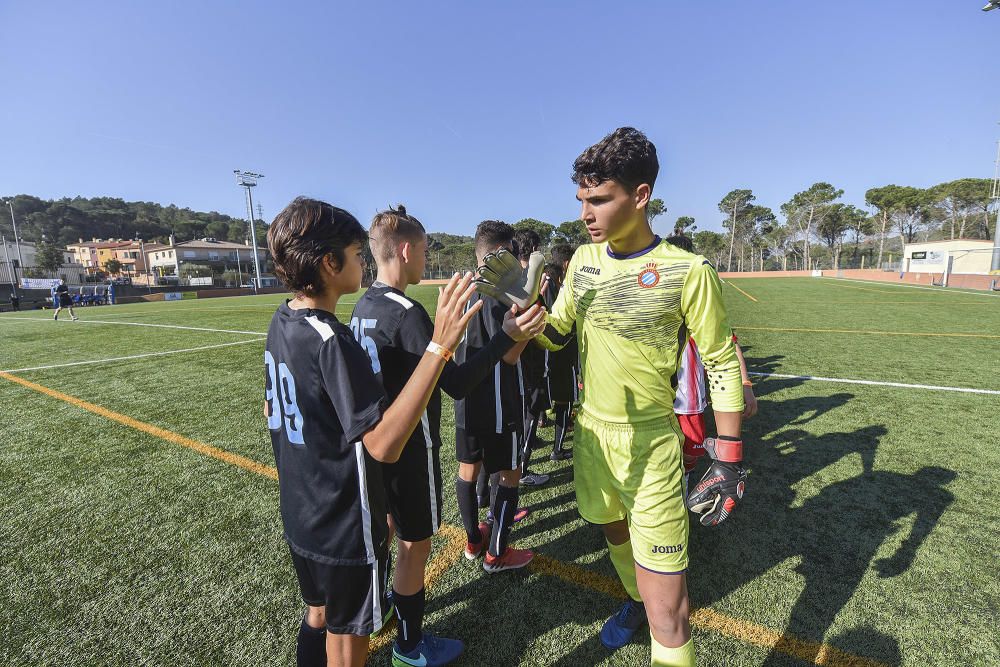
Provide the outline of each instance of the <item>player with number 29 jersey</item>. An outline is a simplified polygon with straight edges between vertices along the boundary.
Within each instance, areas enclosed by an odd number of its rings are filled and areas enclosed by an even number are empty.
[[[381,465],[372,459],[360,439],[382,418],[386,397],[373,372],[370,359],[349,330],[330,313],[311,309],[293,310],[283,303],[276,311],[269,326],[265,357],[268,425],[280,478],[280,506],[287,541],[294,553],[328,565],[374,565],[387,549],[387,528]],[[315,483],[323,479],[341,480],[337,485]]]

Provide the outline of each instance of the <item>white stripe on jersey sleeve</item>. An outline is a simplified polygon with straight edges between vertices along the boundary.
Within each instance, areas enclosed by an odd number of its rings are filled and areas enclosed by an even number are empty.
[[[321,336],[324,342],[335,335],[332,328],[328,323],[319,321],[317,317],[314,315],[312,316],[308,316],[304,318]]]
[[[404,307],[404,309],[409,310],[414,304],[408,299],[400,295],[393,292],[385,292],[384,296],[398,303]]]

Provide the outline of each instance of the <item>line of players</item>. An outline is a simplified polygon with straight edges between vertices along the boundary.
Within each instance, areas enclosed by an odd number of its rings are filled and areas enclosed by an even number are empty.
[[[428,243],[423,225],[401,207],[378,213],[367,232],[350,213],[317,200],[298,198],[271,225],[267,239],[279,278],[297,296],[278,307],[270,325],[265,355],[267,417],[278,469],[282,520],[307,611],[299,630],[297,654],[299,665],[363,665],[367,657],[368,635],[379,630],[393,607],[399,621],[392,665],[445,665],[465,649],[461,641],[424,634],[424,574],[432,537],[441,523],[440,422],[442,389],[455,399],[458,506],[467,535],[466,558],[480,558],[488,574],[526,566],[534,554],[510,545],[510,530],[518,516],[519,484],[546,481],[527,469],[541,406],[537,371],[526,379],[523,355],[535,336],[551,360],[563,354],[570,381],[551,386],[550,398],[558,403],[556,458],[563,458],[576,353],[566,348],[580,325],[584,382],[592,375],[574,440],[575,484],[582,517],[603,528],[613,564],[632,599],[602,627],[601,640],[612,649],[628,641],[649,615],[654,665],[695,665],[687,617],[687,516],[680,481],[705,432],[679,428],[673,416],[671,383],[690,337],[704,350],[704,372],[711,390],[719,438],[709,441],[717,475],[695,487],[716,499],[702,512],[702,524],[724,521],[743,492],[741,424],[749,385],[722,306],[719,278],[703,259],[654,236],[644,211],[658,170],[654,147],[639,131],[623,127],[578,157],[573,173],[592,240],[584,259],[561,257],[551,266],[546,301],[519,312],[475,291],[472,275],[454,276],[440,292],[434,319],[404,292],[423,275]],[[378,279],[357,303],[348,328],[333,316],[339,297],[359,290],[363,271],[362,244],[368,239],[378,266]],[[475,231],[476,260],[502,248],[514,251],[514,229],[503,223],[485,220]],[[478,521],[483,492],[476,485],[483,470],[492,477],[489,521]],[[399,549],[389,598],[388,542],[394,531]],[[533,241],[524,239],[525,262]]]

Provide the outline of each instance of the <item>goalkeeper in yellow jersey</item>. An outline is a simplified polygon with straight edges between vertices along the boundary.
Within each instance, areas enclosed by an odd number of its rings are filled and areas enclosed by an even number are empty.
[[[622,127],[582,153],[574,163],[573,179],[592,244],[579,246],[569,265],[563,286],[549,316],[545,334],[536,340],[548,349],[558,349],[576,324],[584,386],[574,437],[574,475],[579,510],[584,519],[603,528],[613,564],[631,598],[601,629],[601,642],[610,649],[621,647],[648,620],[652,642],[652,665],[686,667],[696,664],[690,630],[686,572],[688,564],[688,505],[707,526],[726,519],[742,496],[746,474],[742,466],[741,418],[744,406],[740,369],[716,271],[703,257],[676,248],[653,234],[645,213],[659,169],[655,147],[639,130]],[[685,499],[682,490],[684,437],[672,410],[680,345],[690,337],[697,343],[706,370],[719,437],[706,439],[706,449],[713,460],[707,473]]]

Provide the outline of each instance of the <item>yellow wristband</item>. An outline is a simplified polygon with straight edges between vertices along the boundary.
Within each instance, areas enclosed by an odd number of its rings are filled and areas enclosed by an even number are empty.
[[[426,350],[443,358],[447,363],[452,357],[454,352],[432,341],[427,345]]]

